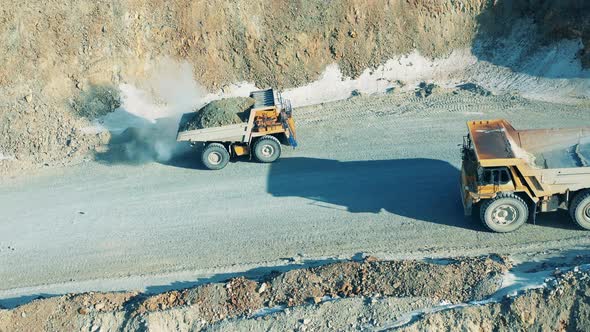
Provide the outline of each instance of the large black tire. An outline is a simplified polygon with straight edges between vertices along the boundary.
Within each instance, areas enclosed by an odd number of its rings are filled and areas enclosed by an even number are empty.
[[[281,145],[278,139],[272,136],[263,136],[255,142],[254,147],[254,155],[259,162],[266,163],[271,163],[275,161],[280,158],[281,152]]]
[[[586,191],[578,194],[571,204],[570,209],[570,214],[573,221],[583,229],[590,230],[590,191]]]
[[[485,202],[481,205],[480,218],[483,224],[492,231],[500,233],[505,233],[514,231],[522,226],[528,219],[529,213],[529,209],[525,201],[516,195],[508,193],[501,193],[495,198]]]
[[[202,157],[202,162],[207,169],[214,170],[219,170],[225,167],[230,160],[230,156],[228,151],[222,144],[216,143],[211,143],[203,150]]]

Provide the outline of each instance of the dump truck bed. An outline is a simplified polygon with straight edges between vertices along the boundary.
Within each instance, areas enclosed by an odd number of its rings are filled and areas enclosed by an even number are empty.
[[[482,167],[511,166],[517,166],[524,176],[537,178],[540,188],[544,191],[552,191],[577,190],[590,187],[590,127],[555,129],[527,130],[516,130],[505,120],[486,120],[484,121],[472,121],[468,123],[469,132],[478,161]]]
[[[247,123],[237,124],[218,127],[184,131],[179,132],[177,136],[177,141],[206,142],[214,141],[225,142],[244,142],[245,135],[247,130]]]
[[[527,130],[516,130],[505,120],[488,120],[486,121],[472,121],[468,123],[469,131],[478,160],[485,162],[494,160],[523,159],[536,168],[546,169],[563,168],[590,167],[590,127],[555,129]]]
[[[544,169],[561,168],[590,167],[590,141],[589,143],[581,144],[559,149],[539,152],[535,154],[535,165]]]
[[[187,113],[182,116],[179,126],[179,130],[177,134],[177,141],[204,142],[214,141],[225,142],[243,142],[247,133],[247,124],[246,122],[238,124],[227,125],[223,126],[191,130],[181,130],[192,117],[194,117],[194,113]]]
[[[519,143],[514,141],[518,139],[516,130],[505,120],[492,120],[490,121],[472,121],[468,123],[469,132],[477,158],[481,161],[500,159],[508,159],[517,158],[517,151],[514,149]]]

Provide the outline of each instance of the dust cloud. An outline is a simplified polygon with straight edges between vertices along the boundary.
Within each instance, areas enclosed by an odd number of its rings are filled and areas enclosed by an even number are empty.
[[[189,112],[196,107],[206,103],[207,91],[193,79],[192,66],[185,62],[176,62],[170,59],[164,59],[151,69],[152,74],[150,79],[140,85],[120,84],[121,106],[113,112],[97,120],[97,130],[108,130],[112,137],[110,144],[111,154],[120,160],[139,162],[157,161],[162,162],[168,161],[175,156],[188,150],[190,146],[176,142],[176,131],[179,120],[183,113]]]
[[[139,84],[124,83],[119,85],[121,100],[121,107],[101,118],[95,121],[95,126],[88,128],[83,128],[83,132],[92,132],[109,131],[112,137],[107,154],[104,159],[112,161],[145,162],[153,161],[166,162],[179,155],[185,153],[191,148],[187,142],[175,142],[179,122],[182,115],[200,108],[212,100],[228,97],[247,97],[251,91],[258,90],[252,83],[242,83],[226,86],[217,93],[210,93],[193,78],[193,66],[187,62],[179,62],[169,58],[165,58],[158,61],[157,65],[147,69],[151,74],[148,80]]]

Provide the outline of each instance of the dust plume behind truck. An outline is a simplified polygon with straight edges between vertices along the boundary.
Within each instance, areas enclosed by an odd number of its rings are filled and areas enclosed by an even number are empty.
[[[555,129],[517,130],[507,120],[468,121],[468,134],[464,139],[462,151],[461,191],[465,214],[470,216],[476,207],[479,211],[481,222],[491,230],[497,232],[508,232],[516,230],[530,218],[534,219],[536,213],[554,211],[561,209],[569,210],[571,217],[580,227],[590,230],[590,127]]]

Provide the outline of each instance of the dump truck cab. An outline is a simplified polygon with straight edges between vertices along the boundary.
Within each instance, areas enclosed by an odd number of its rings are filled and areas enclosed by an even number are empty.
[[[468,133],[464,138],[462,149],[461,191],[465,214],[469,216],[473,213],[475,207],[479,208],[480,219],[487,228],[497,232],[508,232],[516,230],[530,218],[534,219],[536,213],[568,209],[576,223],[583,228],[590,229],[590,139],[590,128],[547,129],[535,130],[517,130],[505,120],[468,121]]]
[[[506,146],[507,142],[501,137],[501,133],[492,130],[479,128],[475,129],[475,123],[469,123],[469,134],[464,137],[462,152],[462,170],[461,174],[462,192],[463,203],[466,215],[471,215],[473,206],[483,200],[494,198],[498,192],[525,192],[526,188],[519,187],[515,184],[513,170],[510,166],[510,162],[505,160],[511,156],[506,153],[508,150],[503,148],[497,149],[498,146]],[[481,135],[485,133],[489,134],[487,136]]]

